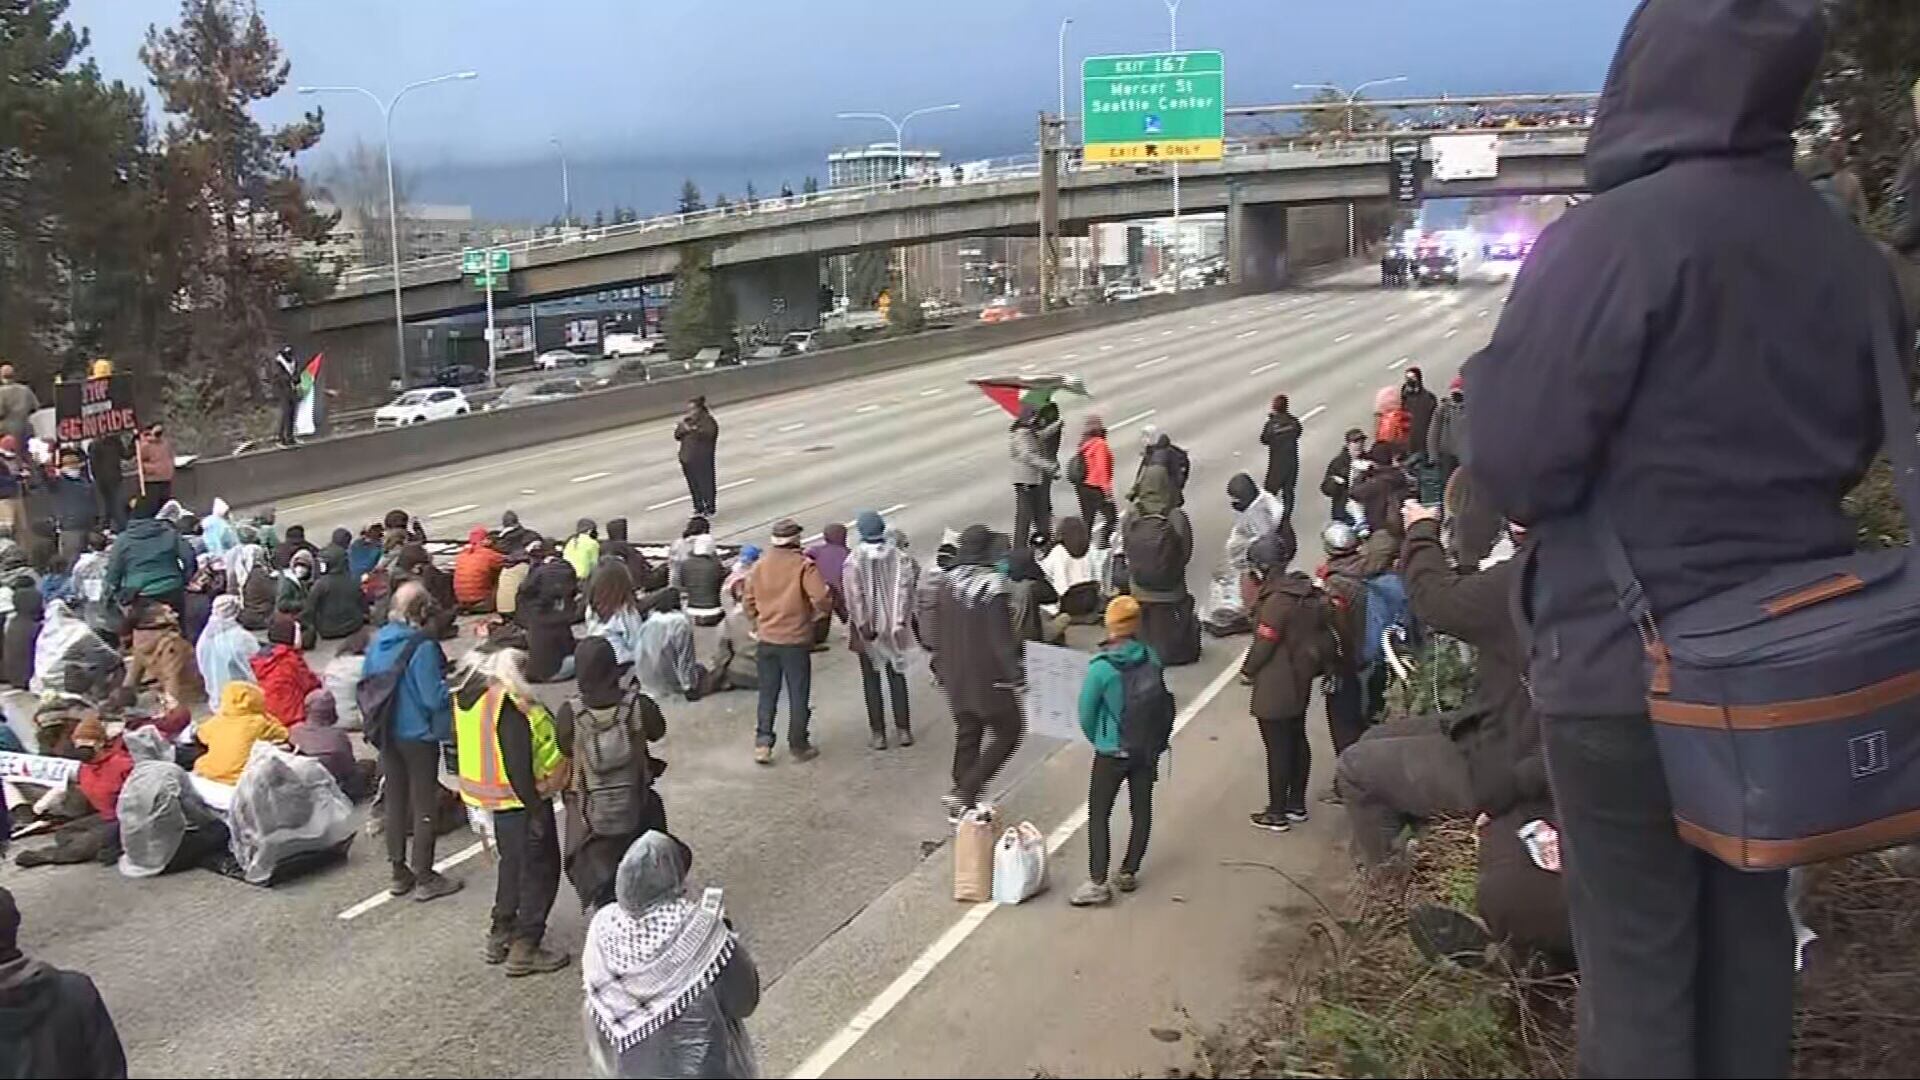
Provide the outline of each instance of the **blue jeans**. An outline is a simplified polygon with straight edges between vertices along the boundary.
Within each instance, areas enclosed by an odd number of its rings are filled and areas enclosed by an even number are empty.
[[[789,749],[800,750],[810,745],[811,645],[779,645],[760,642],[757,651],[757,669],[759,694],[756,739],[756,746],[772,746],[775,742],[775,722],[783,681],[788,692],[790,721],[788,732]]]

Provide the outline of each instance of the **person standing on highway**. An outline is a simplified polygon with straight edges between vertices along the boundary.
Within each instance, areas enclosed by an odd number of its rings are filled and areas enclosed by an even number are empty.
[[[392,874],[390,891],[395,897],[412,893],[417,901],[429,901],[460,891],[464,882],[444,877],[433,869],[438,811],[440,745],[454,739],[451,699],[445,677],[446,659],[440,645],[422,628],[431,615],[432,599],[420,582],[407,582],[394,591],[387,620],[368,646],[361,679],[396,670],[402,672],[394,688],[388,727],[379,747],[384,790],[384,832]]]
[[[1254,641],[1241,666],[1240,681],[1253,688],[1250,702],[1265,754],[1267,785],[1266,808],[1251,815],[1252,826],[1279,833],[1307,820],[1306,798],[1312,756],[1305,724],[1314,680],[1335,670],[1339,649],[1329,622],[1327,602],[1307,575],[1289,569],[1296,552],[1296,540],[1289,529],[1263,535],[1250,549],[1247,558],[1260,585],[1254,612]]]
[[[1737,871],[1680,839],[1648,709],[1649,663],[1641,632],[1621,609],[1596,522],[1605,522],[1626,552],[1653,613],[1665,613],[1761,576],[1773,566],[1852,554],[1856,529],[1840,505],[1881,446],[1875,344],[1913,341],[1893,279],[1879,252],[1792,170],[1795,124],[1824,52],[1824,10],[1812,0],[1647,0],[1629,23],[1606,82],[1586,161],[1593,197],[1543,232],[1487,347],[1467,363],[1467,468],[1508,519],[1528,525],[1534,547],[1524,575],[1532,644],[1530,688],[1542,720],[1581,978],[1579,1072],[1599,1076],[1782,1076],[1791,1068],[1795,941],[1784,899],[1787,874]]]
[[[136,503],[129,526],[115,538],[110,549],[104,584],[105,595],[125,604],[142,597],[165,603],[184,619],[186,583],[196,569],[197,559],[191,548],[170,523],[155,517],[160,504],[150,495]]]
[[[1133,893],[1150,838],[1152,796],[1163,739],[1170,736],[1174,718],[1172,698],[1164,683],[1164,670],[1152,650],[1136,638],[1141,624],[1140,604],[1124,594],[1110,601],[1104,617],[1107,638],[1090,662],[1077,701],[1078,724],[1095,752],[1088,785],[1089,879],[1068,898],[1071,905],[1079,907],[1105,905],[1112,900],[1112,890]],[[1111,848],[1111,811],[1123,780],[1128,788],[1130,823],[1128,842],[1111,889],[1108,883]]]
[[[652,757],[646,745],[666,737],[667,723],[656,701],[635,681],[633,669],[617,660],[609,642],[593,637],[582,639],[576,654],[578,689],[560,708],[553,722],[561,744],[572,760],[572,777],[563,795],[566,851],[561,863],[583,906],[590,912],[615,900],[615,871],[628,848],[644,832],[668,828],[666,809],[652,781],[666,766]]]
[[[801,527],[791,519],[783,519],[773,527],[771,546],[752,567],[745,581],[744,608],[756,631],[759,697],[754,761],[764,765],[772,763],[775,740],[775,722],[783,682],[789,698],[788,746],[795,761],[804,762],[819,756],[810,738],[812,656],[818,622],[831,616],[832,598],[818,567],[800,551]]]
[[[299,367],[290,346],[283,346],[276,354],[269,366],[268,376],[279,414],[277,440],[282,447],[292,446],[296,444],[295,417],[300,391]]]
[[[102,523],[116,531],[126,526],[128,505],[124,492],[123,468],[128,456],[123,434],[115,433],[97,437],[89,442],[87,449],[88,468],[99,503],[99,516]]]
[[[1009,581],[998,567],[1011,551],[1008,539],[980,523],[964,529],[957,539],[951,568],[934,575],[919,595],[921,639],[932,653],[937,676],[948,698],[956,726],[951,792],[942,799],[953,822],[978,805],[982,793],[1019,746],[1026,729],[1020,701],[1025,687],[1023,646],[1013,631]]]
[[[54,523],[57,530],[59,554],[70,563],[86,549],[86,538],[100,520],[98,500],[95,486],[87,480],[84,454],[78,446],[70,444],[60,448],[58,471],[48,482],[53,502]]]
[[[870,749],[887,750],[886,702],[882,695],[882,673],[892,702],[898,742],[903,748],[914,745],[910,719],[909,690],[906,673],[915,649],[913,622],[919,579],[919,564],[889,537],[884,519],[877,512],[862,511],[855,520],[859,541],[846,562],[843,586],[850,643],[859,663],[870,731]]]
[[[1051,484],[1058,468],[1044,454],[1041,423],[1037,411],[1027,405],[1009,428],[1009,445],[1015,501],[1013,546],[1023,548],[1032,547],[1036,537],[1050,534],[1051,523],[1047,516],[1047,503],[1044,489]]]
[[[0,432],[15,438],[21,447],[26,447],[33,434],[31,416],[41,407],[37,398],[29,386],[16,380],[15,367],[9,363],[0,363]]]
[[[1074,483],[1080,510],[1080,518],[1100,547],[1107,547],[1117,523],[1117,510],[1114,500],[1114,460],[1103,419],[1096,414],[1086,418],[1076,456],[1068,465],[1068,478]]]
[[[525,633],[504,623],[459,662],[451,695],[460,794],[466,805],[489,813],[499,858],[495,896],[482,958],[489,964],[505,964],[509,978],[565,969],[571,957],[543,944],[547,918],[557,892],[562,865],[552,799],[567,787],[571,772],[551,714],[533,695],[522,673],[527,658]]]
[[[677,423],[674,434],[679,444],[679,458],[695,514],[709,518],[717,515],[717,485],[716,466],[719,426],[703,395],[690,400],[689,412]]]
[[[1466,423],[1466,402],[1463,377],[1456,376],[1450,385],[1447,399],[1441,402],[1433,418],[1424,447],[1429,467],[1437,472],[1440,490],[1444,492],[1463,455]]]
[[[147,426],[140,434],[136,448],[136,458],[140,478],[144,483],[143,494],[156,496],[162,505],[171,498],[176,469],[175,449],[162,424],[157,422]]]
[[[1268,463],[1265,478],[1264,490],[1282,499],[1284,520],[1291,521],[1295,510],[1295,494],[1299,471],[1299,442],[1303,432],[1303,423],[1290,412],[1290,401],[1286,394],[1274,396],[1268,417],[1261,434],[1261,441],[1268,449]]]
[[[1439,403],[1435,394],[1425,386],[1423,372],[1419,367],[1409,366],[1405,370],[1400,391],[1400,408],[1406,412],[1408,423],[1408,436],[1404,444],[1412,455],[1423,454],[1427,445],[1432,420]]]
[[[1353,474],[1355,463],[1363,460],[1368,445],[1365,431],[1353,427],[1345,433],[1341,449],[1328,463],[1324,470],[1321,491],[1329,500],[1329,512],[1330,520],[1353,525],[1355,520],[1350,502]]]
[[[1059,406],[1053,398],[1049,398],[1036,409],[1036,429],[1041,452],[1052,467],[1050,476],[1057,479],[1060,475],[1060,451],[1063,440],[1064,426]],[[1054,518],[1052,498],[1053,479],[1049,479],[1039,491],[1041,516],[1050,526]],[[1043,544],[1038,546],[1042,551],[1047,545]]]

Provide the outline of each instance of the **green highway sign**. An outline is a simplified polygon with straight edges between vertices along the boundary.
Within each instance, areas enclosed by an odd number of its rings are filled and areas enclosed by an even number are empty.
[[[511,251],[505,248],[488,249],[464,249],[461,255],[461,274],[471,279],[470,284],[476,291],[486,290],[501,291],[505,290],[511,269]]]
[[[1085,58],[1083,62],[1083,160],[1090,162],[1194,161],[1220,160],[1224,147],[1224,63],[1219,50]]]
[[[486,252],[481,249],[464,249],[461,256],[461,274],[466,275],[477,275],[483,272],[486,266]]]

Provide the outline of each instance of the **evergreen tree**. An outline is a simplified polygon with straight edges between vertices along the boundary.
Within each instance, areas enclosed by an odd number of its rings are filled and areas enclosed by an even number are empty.
[[[674,281],[672,298],[666,316],[666,329],[670,354],[677,359],[684,359],[707,347],[723,346],[731,342],[733,327],[733,309],[730,296],[712,271],[710,252],[699,246],[689,246],[681,250],[680,266]]]
[[[802,193],[810,195],[817,193],[820,189],[820,185],[818,179],[811,175],[807,175],[804,180],[802,187]]]
[[[687,178],[683,182],[677,205],[677,213],[686,214],[696,213],[706,208],[701,195],[699,188],[691,178]]]
[[[604,210],[596,209],[593,220],[592,227],[597,230],[605,227],[605,219]]]

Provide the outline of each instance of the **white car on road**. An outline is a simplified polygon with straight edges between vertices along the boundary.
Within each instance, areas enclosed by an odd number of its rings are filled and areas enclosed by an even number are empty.
[[[570,349],[558,349],[540,353],[535,364],[541,370],[556,370],[564,366],[585,366],[595,360],[593,356]]]
[[[406,391],[386,405],[379,408],[374,415],[374,427],[380,428],[405,426],[467,414],[472,410],[464,393],[457,388],[433,387]]]

